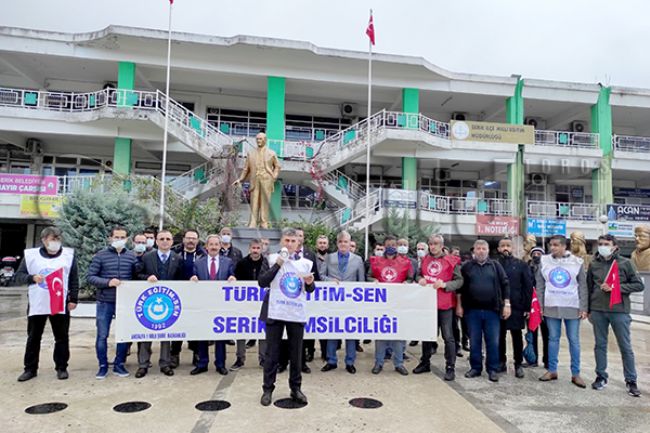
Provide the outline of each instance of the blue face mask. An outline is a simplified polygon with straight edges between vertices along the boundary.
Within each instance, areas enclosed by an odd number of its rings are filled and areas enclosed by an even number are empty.
[[[388,256],[392,256],[397,254],[397,249],[394,247],[386,247],[385,250],[385,255]]]

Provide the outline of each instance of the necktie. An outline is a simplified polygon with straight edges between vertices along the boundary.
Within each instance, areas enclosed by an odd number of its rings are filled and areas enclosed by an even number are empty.
[[[216,258],[213,257],[211,260],[210,271],[210,280],[216,280],[216,276],[217,272],[216,267]]]
[[[167,254],[164,254],[164,252],[161,256],[161,260],[163,264],[166,263],[167,259]]]

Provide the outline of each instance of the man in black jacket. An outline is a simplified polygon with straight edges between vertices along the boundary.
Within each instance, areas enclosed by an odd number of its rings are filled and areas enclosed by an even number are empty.
[[[466,318],[470,335],[470,362],[471,368],[464,376],[468,378],[480,377],[482,370],[482,344],[484,337],[486,342],[486,368],[491,382],[498,382],[500,317],[507,320],[511,313],[508,277],[500,263],[489,259],[489,244],[484,240],[477,240],[474,244],[474,258],[462,265],[461,272],[463,279],[463,285],[459,292],[459,302],[457,306],[457,316]]]
[[[512,240],[508,238],[504,238],[499,241],[498,248],[499,255],[498,260],[503,267],[508,277],[510,291],[511,313],[509,318],[501,321],[499,345],[500,366],[498,372],[507,372],[506,341],[506,332],[510,331],[513,347],[513,355],[516,378],[524,378],[523,361],[523,338],[522,331],[526,326],[526,322],[531,308],[533,281],[529,266],[521,260],[512,256],[513,247]]]
[[[205,250],[199,243],[199,232],[195,229],[187,229],[183,234],[182,242],[174,251],[179,254],[181,261],[182,275],[181,280],[189,280],[194,274],[194,262],[207,254]],[[177,368],[180,362],[180,355],[182,347],[182,341],[172,341],[171,348],[171,368]],[[188,347],[193,353],[193,366],[198,359],[198,346],[196,341],[188,341]]]
[[[221,246],[220,255],[227,257],[232,261],[233,266],[236,266],[238,262],[242,259],[243,255],[241,250],[237,248],[232,245],[232,232],[231,228],[227,227],[223,227],[220,232],[221,240]]]
[[[79,287],[77,261],[72,248],[62,248],[62,231],[55,227],[47,227],[41,231],[42,248],[26,249],[15,277],[15,283],[21,285],[29,284],[27,329],[28,335],[24,359],[24,372],[19,376],[18,381],[22,382],[36,377],[38,368],[41,340],[46,322],[49,320],[55,340],[54,351],[54,359],[57,378],[63,380],[68,378],[67,366],[70,355],[68,338],[70,318],[69,311],[76,309]],[[63,269],[60,295],[57,311],[52,310],[53,300],[53,294],[48,285],[48,275],[52,275],[60,268]],[[50,283],[55,285],[55,279]],[[56,285],[51,288],[56,291]]]
[[[173,236],[169,230],[160,230],[156,236],[156,244],[157,248],[145,254],[142,259],[142,263],[138,275],[138,280],[145,280],[151,283],[155,283],[159,281],[182,280],[182,273],[181,260],[178,254],[172,251]],[[138,359],[139,367],[135,375],[136,378],[142,378],[147,374],[151,356],[152,341],[146,341],[142,342],[138,342]],[[160,355],[159,364],[161,372],[167,376],[173,376],[174,372],[171,366],[171,341],[160,341]]]
[[[260,239],[251,239],[249,246],[249,254],[237,263],[234,272],[235,278],[239,281],[257,281],[261,275],[268,271],[269,267],[267,260],[262,255],[262,243]],[[237,340],[236,359],[235,363],[229,369],[234,372],[244,366],[246,357],[246,351],[247,345],[245,340]],[[264,340],[260,341],[258,360],[261,367],[263,366],[264,354],[266,347]],[[254,346],[251,343],[250,347]]]
[[[298,241],[296,230],[291,228],[285,228],[282,233],[281,241],[282,249],[280,254],[269,255],[269,263],[273,263],[269,270],[262,274],[258,279],[258,283],[261,288],[268,288],[262,304],[259,320],[265,323],[267,347],[264,368],[263,394],[260,401],[263,406],[270,406],[279,362],[282,338],[286,327],[290,364],[289,384],[291,391],[291,398],[300,403],[307,404],[307,399],[301,390],[302,343],[306,318],[305,316],[289,320],[285,317],[290,313],[282,310],[282,305],[287,303],[286,299],[290,299],[292,307],[291,312],[300,311],[304,312],[305,292],[313,292],[315,288],[313,273],[304,272],[312,268],[313,262],[299,256],[296,252]]]

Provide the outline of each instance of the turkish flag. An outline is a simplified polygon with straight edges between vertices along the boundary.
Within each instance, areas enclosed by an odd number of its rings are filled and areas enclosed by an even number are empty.
[[[372,12],[371,12],[368,25],[366,30],[366,34],[369,38],[372,45],[374,46],[375,44],[375,33]]]
[[[610,295],[610,309],[612,309],[614,305],[622,303],[622,299],[620,283],[620,277],[619,268],[617,260],[614,260],[612,264],[605,280],[605,284],[612,288]]]
[[[63,280],[64,276],[64,272],[63,268],[60,268],[52,272],[45,277],[45,280],[49,291],[50,299],[50,314],[54,315],[63,312],[65,309],[65,302],[64,295],[65,293]]]
[[[533,332],[537,329],[540,324],[541,324],[542,320],[541,310],[536,291],[536,289],[533,289],[533,294],[528,324],[529,329]]]

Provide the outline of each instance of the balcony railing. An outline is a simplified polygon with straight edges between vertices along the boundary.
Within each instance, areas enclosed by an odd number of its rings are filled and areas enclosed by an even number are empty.
[[[600,205],[588,203],[573,203],[557,202],[535,201],[528,200],[527,203],[527,217],[533,218],[552,219],[580,220],[587,221],[597,221],[601,213]]]
[[[561,131],[535,130],[535,144],[545,146],[559,146],[585,148],[598,148],[599,142],[599,135],[592,133]]]
[[[423,192],[419,198],[419,205],[420,209],[446,214],[463,214],[512,215],[511,201],[506,199],[485,198],[450,197],[431,194]]]
[[[630,152],[635,152],[650,153],[650,137],[617,135],[614,135],[612,138],[615,150],[625,151]]]

